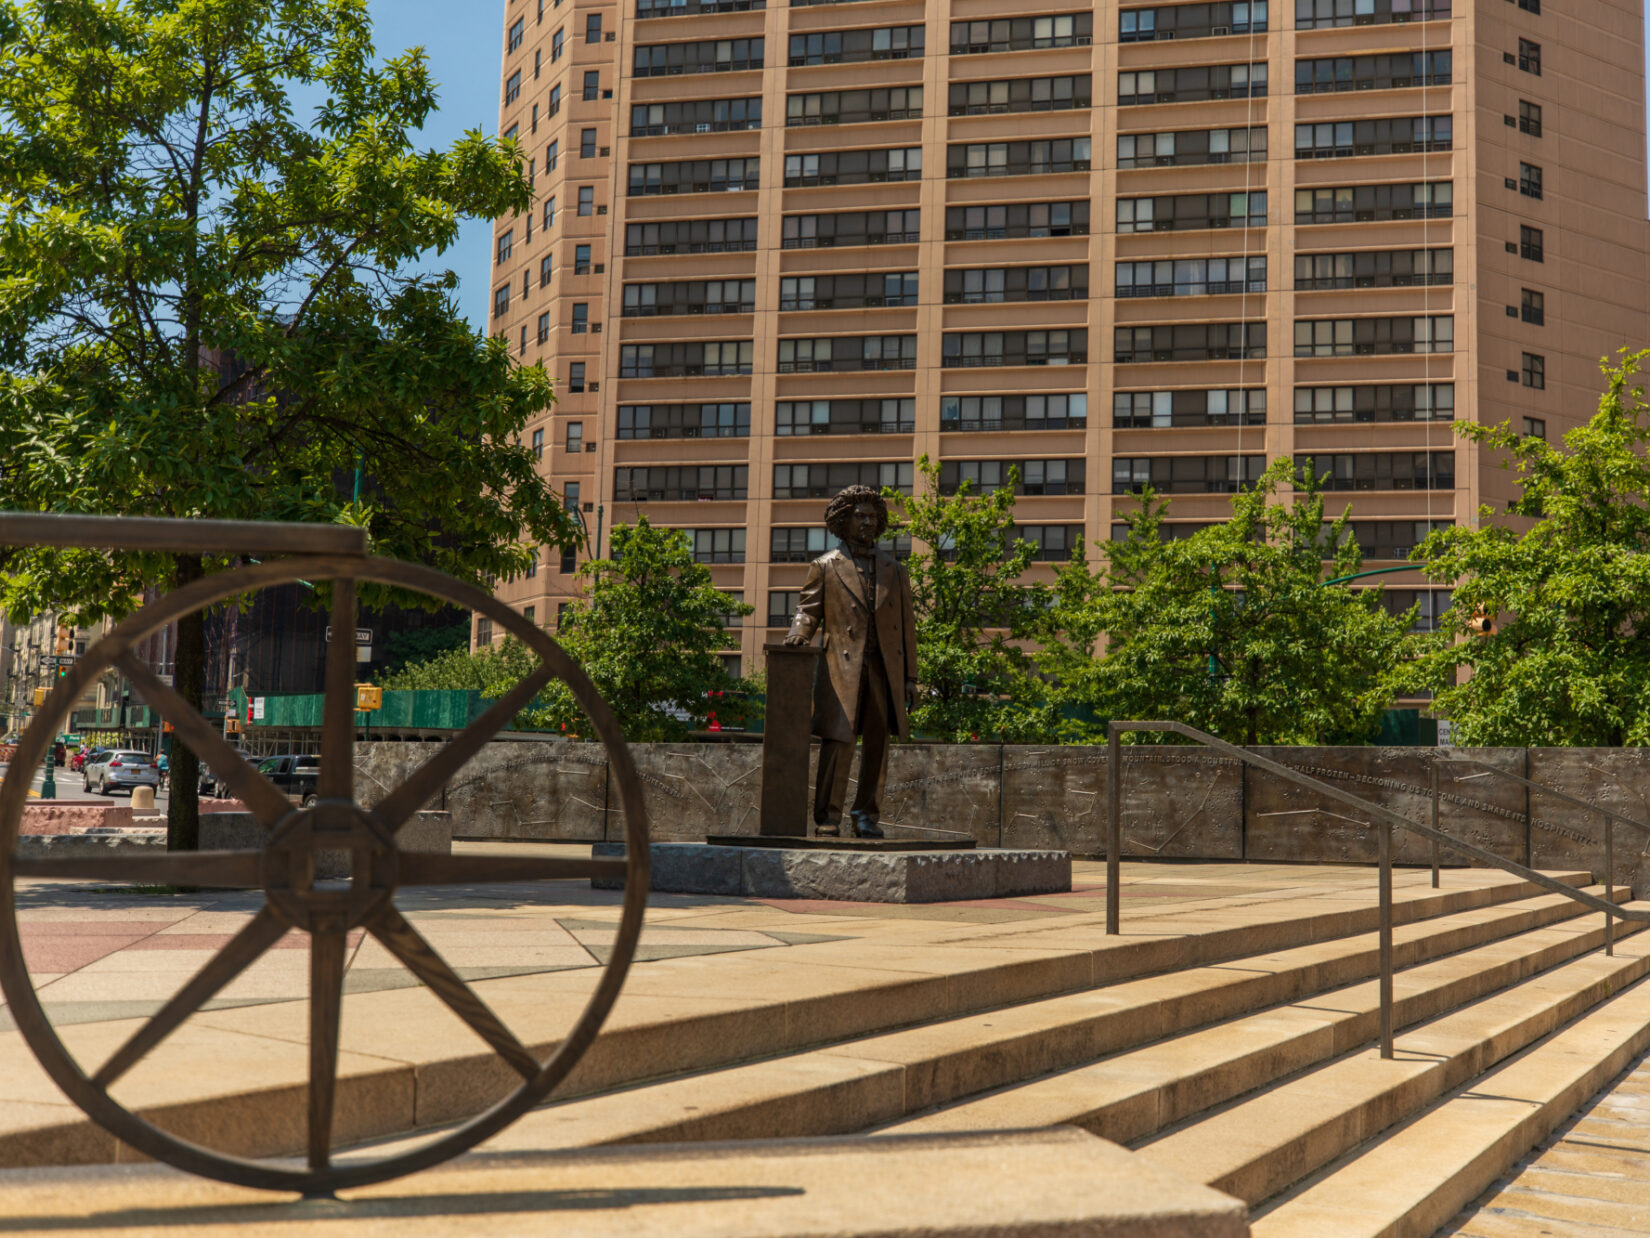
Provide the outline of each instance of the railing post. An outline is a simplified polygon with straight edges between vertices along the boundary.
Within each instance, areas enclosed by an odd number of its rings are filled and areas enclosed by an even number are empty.
[[[1606,813],[1605,818],[1605,853],[1606,901],[1614,905],[1613,888],[1613,836],[1614,818]],[[1605,952],[1607,956],[1613,956],[1613,913],[1606,912],[1605,917]]]
[[[1431,825],[1434,831],[1440,830],[1440,802],[1439,769],[1437,761],[1433,759],[1430,763]],[[1440,841],[1435,836],[1431,841],[1431,886],[1435,889],[1440,887]]]
[[[1121,733],[1116,723],[1108,723],[1108,772],[1106,912],[1106,933],[1114,936],[1120,934],[1120,851],[1121,829],[1120,820],[1121,798]]]
[[[1392,828],[1389,822],[1382,821],[1378,824],[1379,856],[1379,942],[1380,1057],[1389,1060],[1393,1058],[1393,924],[1391,856],[1392,846]]]

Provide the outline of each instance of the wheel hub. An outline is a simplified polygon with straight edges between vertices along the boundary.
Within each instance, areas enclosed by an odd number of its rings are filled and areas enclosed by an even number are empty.
[[[398,851],[392,833],[356,804],[343,800],[318,800],[311,806],[295,810],[278,824],[265,847],[263,861],[263,883],[271,909],[292,927],[311,933],[337,932],[363,924],[387,904],[396,887]],[[341,856],[347,859],[348,882],[317,884],[326,861]]]

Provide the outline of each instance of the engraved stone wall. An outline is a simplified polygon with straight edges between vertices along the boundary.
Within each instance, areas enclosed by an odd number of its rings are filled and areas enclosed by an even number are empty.
[[[1528,753],[1531,780],[1581,800],[1606,807],[1633,820],[1650,825],[1650,749],[1597,749],[1531,748]],[[1530,793],[1532,846],[1535,866],[1546,868],[1585,868],[1601,879],[1605,871],[1605,823],[1602,816],[1533,789]],[[1614,831],[1614,879],[1642,894],[1650,882],[1650,838],[1645,831],[1617,821]]]
[[[1246,772],[1245,810],[1246,856],[1252,860],[1304,860],[1324,862],[1374,862],[1378,855],[1378,839],[1369,816],[1251,766]],[[1435,750],[1415,747],[1261,747],[1254,751],[1424,824],[1431,823],[1431,799],[1428,763]],[[1525,798],[1523,786],[1485,771],[1461,768],[1452,775],[1441,769],[1440,829],[1521,863],[1525,854]],[[1395,858],[1402,863],[1430,863],[1431,846],[1428,841],[1403,830],[1395,836]],[[1474,749],[1471,756],[1515,774],[1523,774],[1523,749]],[[1440,859],[1446,864],[1460,864],[1464,860],[1445,851]]]
[[[709,834],[754,834],[758,832],[761,776],[759,744],[682,744],[639,744],[630,746],[647,806],[652,838],[656,841],[701,841]],[[609,779],[605,840],[620,841],[625,835],[620,797]]]

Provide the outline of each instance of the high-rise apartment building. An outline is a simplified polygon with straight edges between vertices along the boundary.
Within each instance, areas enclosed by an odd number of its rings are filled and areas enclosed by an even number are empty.
[[[1592,414],[1601,355],[1650,343],[1642,6],[1593,0],[1542,11],[1541,0],[1294,0],[1087,6],[1052,0],[1022,8],[977,0],[771,0],[508,0],[501,122],[531,156],[538,197],[531,214],[497,221],[493,326],[526,361],[545,360],[561,402],[527,432],[545,470],[596,533],[637,516],[688,530],[719,584],[755,606],[741,644],[746,666],[793,608],[806,561],[826,549],[822,501],[849,482],[910,487],[919,456],[940,462],[942,486],[992,486],[1018,465],[1022,530],[1046,559],[1064,558],[1078,535],[1104,542],[1146,483],[1171,496],[1176,531],[1225,516],[1230,492],[1280,455],[1314,458],[1373,563],[1402,559],[1427,530],[1506,503],[1512,483],[1497,460],[1455,436],[1453,421],[1502,422],[1553,438]],[[547,624],[573,590],[572,561],[550,552],[531,577],[501,584],[500,596]],[[1407,606],[1420,577],[1393,576],[1388,586]]]

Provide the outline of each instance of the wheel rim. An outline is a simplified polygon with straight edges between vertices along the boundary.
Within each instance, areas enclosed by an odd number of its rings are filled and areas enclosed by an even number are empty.
[[[623,984],[640,932],[648,885],[647,819],[636,772],[619,724],[588,680],[548,635],[489,595],[427,567],[337,554],[295,557],[236,568],[188,584],[125,619],[85,654],[58,683],[20,741],[13,765],[32,769],[49,751],[58,720],[102,669],[118,665],[201,758],[222,757],[223,737],[130,654],[134,642],[181,615],[228,598],[297,579],[334,581],[333,627],[354,629],[356,580],[393,585],[435,596],[486,615],[538,654],[539,667],[370,807],[355,803],[353,778],[354,650],[350,641],[334,642],[327,661],[320,778],[314,806],[296,808],[249,764],[236,760],[225,780],[267,831],[263,852],[204,852],[89,860],[20,860],[15,854],[28,780],[8,778],[0,788],[0,919],[13,929],[0,935],[0,983],[19,1029],[49,1075],[92,1120],[149,1156],[192,1172],[245,1186],[323,1193],[413,1173],[471,1148],[539,1102],[564,1079],[593,1041]],[[23,958],[16,923],[15,883],[19,876],[175,880],[178,884],[239,885],[264,890],[264,907],[240,933],[96,1072],[89,1076],[63,1044],[41,1006]],[[311,952],[308,1170],[295,1170],[206,1148],[156,1128],[108,1094],[120,1077],[293,927],[309,932]],[[521,1079],[515,1091],[457,1129],[421,1147],[380,1160],[338,1165],[330,1157],[345,935],[355,926],[367,930],[514,1069]],[[490,857],[427,856],[398,849],[396,832],[553,678],[568,685],[607,751],[625,818],[626,860],[518,860],[490,868]],[[623,910],[610,958],[577,1020],[544,1063],[527,1050],[400,914],[393,898],[400,887],[570,877],[623,877]],[[352,882],[344,893],[314,888],[313,855],[340,845],[352,855]]]

